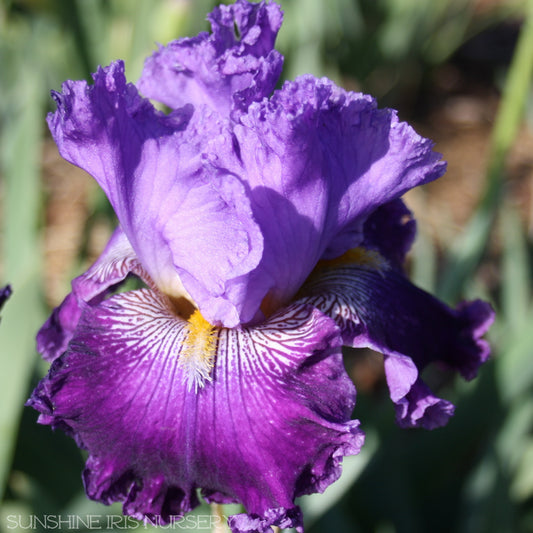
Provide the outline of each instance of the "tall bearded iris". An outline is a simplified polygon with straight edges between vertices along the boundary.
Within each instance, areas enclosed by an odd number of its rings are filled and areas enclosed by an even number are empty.
[[[68,80],[56,94],[57,111],[49,116],[50,129],[64,158],[88,171],[106,192],[120,223],[99,260],[72,283],[72,291],[39,331],[38,348],[53,365],[28,402],[41,413],[38,421],[66,430],[89,455],[83,477],[88,496],[103,503],[122,502],[125,514],[168,522],[198,506],[198,488],[207,502],[241,502],[248,512],[229,519],[232,532],[269,531],[271,524],[303,531],[301,514],[293,498],[323,490],[339,476],[342,457],[358,453],[364,438],[358,422],[350,419],[356,392],[343,367],[341,345],[372,347],[384,354],[386,377],[400,426],[433,428],[445,424],[454,407],[433,395],[419,376],[422,369],[437,360],[471,379],[488,356],[488,345],[481,339],[492,319],[491,307],[480,301],[464,304],[454,311],[408,282],[401,266],[414,238],[415,223],[399,196],[414,186],[439,178],[446,169],[431,145],[388,109],[380,110],[370,96],[343,91],[329,80],[303,76],[275,91],[283,57],[272,48],[283,17],[277,4],[238,2],[217,8],[209,16],[213,33],[172,42],[149,58],[137,87],[126,83],[120,60],[96,72],[93,85]],[[142,279],[146,288],[114,294],[113,290],[130,275]],[[168,115],[156,110],[146,96],[171,108]]]
[[[5,287],[1,288],[0,289],[0,310],[1,310],[5,302],[11,296],[12,290],[10,285],[6,285]]]

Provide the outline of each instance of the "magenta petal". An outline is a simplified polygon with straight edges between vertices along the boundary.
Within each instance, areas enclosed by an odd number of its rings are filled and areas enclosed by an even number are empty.
[[[234,531],[246,531],[246,524],[258,517],[258,531],[268,531],[269,526],[290,523],[301,528],[301,518],[294,506],[295,496],[323,490],[340,475],[342,456],[358,453],[364,439],[356,421],[350,421],[356,392],[343,367],[339,332],[333,321],[309,306],[294,305],[259,327],[241,330],[219,329],[213,381],[197,392],[188,389],[180,359],[187,348],[187,323],[173,315],[155,292],[147,289],[115,295],[95,307],[86,306],[66,353],[54,361],[49,374],[36,389],[28,403],[41,412],[40,422],[67,430],[89,453],[84,479],[88,496],[101,502],[123,501],[125,513],[141,518],[159,516],[166,522],[196,506],[196,488],[202,488],[210,501],[243,502],[250,519],[236,518]]]
[[[414,286],[400,273],[383,262],[381,266],[350,265],[325,271],[303,291],[311,296],[302,300],[311,303],[336,320],[342,331],[345,344],[357,347],[368,347],[385,354],[385,370],[392,400],[397,406],[398,423],[405,427],[419,426],[436,427],[443,424],[453,412],[451,404],[434,397],[420,379],[420,373],[429,363],[438,362],[458,372],[466,379],[474,378],[481,364],[487,360],[489,353],[488,343],[482,339],[493,320],[494,314],[489,304],[479,301],[461,304],[457,309],[450,308],[429,294]]]
[[[54,309],[51,315],[39,331],[37,337],[37,349],[44,359],[52,361],[64,352],[78,324],[83,308],[86,304],[97,305],[110,293],[113,287],[125,280],[129,274],[134,274],[149,283],[149,278],[139,263],[126,237],[120,228],[117,228],[112,236],[105,249],[96,262],[83,274],[72,281],[72,290],[58,307]]]
[[[251,102],[260,100],[272,92],[281,72],[283,57],[272,48],[283,18],[278,4],[252,3],[238,0],[234,5],[216,7],[208,18],[213,29],[213,34],[201,33],[196,37],[177,40],[160,49],[147,59],[138,87],[143,94],[176,109],[188,104],[197,106],[206,105],[227,118],[233,109],[243,113]]]

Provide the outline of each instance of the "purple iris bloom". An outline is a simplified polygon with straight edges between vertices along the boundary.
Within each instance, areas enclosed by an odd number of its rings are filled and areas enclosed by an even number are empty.
[[[6,286],[0,289],[0,310],[1,310],[4,304],[11,295],[12,294],[12,290],[10,285],[6,285]]]
[[[234,5],[217,7],[209,16],[213,32],[175,41],[150,56],[137,86],[126,83],[120,60],[95,72],[93,86],[83,81],[65,81],[61,93],[54,93],[58,111],[49,115],[49,127],[63,157],[91,173],[106,193],[121,223],[93,267],[72,282],[72,290],[38,333],[38,349],[53,365],[27,402],[41,413],[38,422],[66,430],[89,455],[83,476],[87,496],[107,504],[121,500],[125,514],[168,522],[198,506],[198,488],[207,502],[242,502],[247,512],[229,518],[232,532],[271,531],[272,524],[303,531],[302,518],[294,497],[323,490],[340,475],[342,457],[360,452],[364,437],[357,420],[351,420],[356,391],[342,364],[341,346],[370,347],[384,354],[386,377],[400,426],[433,428],[445,424],[453,411],[452,404],[433,395],[419,375],[429,363],[441,362],[471,380],[490,352],[482,338],[494,316],[489,305],[477,300],[453,310],[408,282],[401,267],[414,238],[415,222],[400,198],[410,188],[437,179],[446,169],[430,143],[388,109],[378,109],[371,96],[344,91],[329,80],[305,75],[276,89],[283,57],[272,48],[283,17],[278,5],[238,0]],[[116,294],[113,290],[130,275],[141,279],[146,287]],[[156,110],[147,97],[170,107],[168,114]]]

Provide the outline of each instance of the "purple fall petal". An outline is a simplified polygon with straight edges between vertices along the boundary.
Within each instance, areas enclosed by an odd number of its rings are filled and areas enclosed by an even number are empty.
[[[479,301],[460,304],[456,310],[450,308],[429,294],[411,284],[400,272],[389,267],[384,260],[381,265],[346,265],[322,271],[302,292],[311,295],[302,300],[316,306],[326,314],[334,318],[342,330],[344,344],[356,347],[368,347],[385,354],[385,371],[392,401],[397,405],[397,422],[404,427],[420,426],[430,428],[444,424],[454,411],[450,403],[434,397],[420,379],[420,372],[430,363],[439,362],[458,372],[467,380],[474,378],[480,366],[489,357],[489,344],[481,338],[493,321],[494,314],[489,304]]]
[[[189,103],[198,106],[206,105],[221,115],[227,117],[234,111],[233,116],[245,111],[251,102],[260,100],[272,92],[281,73],[283,57],[273,49],[276,36],[282,21],[282,14],[278,4],[262,2],[254,4],[239,0],[234,5],[216,7],[208,17],[211,23],[213,34],[201,33],[196,37],[176,40],[161,48],[146,60],[143,73],[138,83],[139,90],[148,97],[161,102],[175,110]]]
[[[290,523],[301,528],[301,517],[293,502],[296,496],[323,490],[339,476],[342,456],[358,453],[364,439],[356,421],[350,421],[356,392],[343,367],[338,329],[332,320],[307,305],[294,305],[255,329],[218,329],[216,360],[211,382],[197,392],[188,389],[180,361],[188,351],[188,323],[169,312],[165,303],[153,290],[145,289],[115,295],[94,307],[86,306],[66,353],[53,362],[49,375],[41,382],[28,403],[41,413],[39,421],[66,430],[90,454],[83,478],[89,497],[105,503],[124,501],[124,513],[140,518],[160,516],[166,521],[197,506],[196,487],[202,488],[208,501],[241,501],[249,513],[261,517],[259,531],[268,531],[269,526]],[[249,519],[235,518],[235,531],[244,531]]]
[[[113,234],[104,251],[93,265],[83,274],[72,281],[72,290],[60,305],[55,309],[37,334],[37,349],[44,359],[52,361],[64,352],[78,324],[84,305],[96,305],[105,299],[108,294],[130,274],[134,274],[147,283],[151,283],[150,278],[139,263],[131,246],[121,229],[117,228]]]
[[[403,428],[422,427],[426,429],[434,429],[446,425],[450,417],[453,416],[455,408],[450,402],[435,396],[433,394],[421,379],[417,379],[411,387],[406,395],[398,398],[395,402],[396,418],[398,425]]]
[[[379,206],[365,221],[363,230],[364,236],[363,247],[375,250],[388,261],[392,267],[402,270],[406,256],[414,241],[416,233],[416,223],[411,212],[405,205],[401,199],[397,199]]]

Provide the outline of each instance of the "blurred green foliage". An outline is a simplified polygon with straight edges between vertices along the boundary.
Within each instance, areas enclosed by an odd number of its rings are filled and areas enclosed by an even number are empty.
[[[495,124],[485,190],[466,230],[453,248],[436,253],[436,246],[424,232],[412,255],[413,276],[451,302],[474,295],[491,299],[499,315],[490,335],[495,355],[472,383],[446,383],[444,392],[457,406],[456,415],[446,428],[431,432],[399,430],[393,423],[392,408],[381,391],[359,395],[355,416],[361,420],[369,438],[361,456],[346,459],[343,477],[323,494],[301,499],[310,532],[398,532],[517,533],[533,531],[533,356],[532,241],[506,190],[506,161],[531,97],[531,74],[533,67],[533,7],[531,1],[476,2],[469,0],[284,0],[285,21],[277,45],[286,58],[284,76],[289,79],[304,72],[328,76],[348,88],[364,90],[378,97],[381,105],[398,106],[402,117],[421,117],[427,109],[425,98],[436,68],[446,64],[470,37],[506,22],[525,20],[513,61],[497,61],[505,76],[490,81],[503,90],[503,101]],[[154,44],[207,29],[204,17],[216,2],[203,0],[2,0],[0,7],[0,81],[1,259],[0,280],[12,283],[15,293],[4,310],[0,334],[0,492],[3,496],[0,512],[0,530],[45,529],[42,525],[29,523],[30,516],[119,515],[120,507],[106,508],[85,498],[81,484],[82,454],[68,437],[35,424],[36,414],[21,407],[44,368],[34,351],[34,336],[47,311],[44,302],[42,236],[46,201],[41,178],[42,143],[47,134],[44,119],[52,104],[48,90],[59,89],[63,79],[88,78],[98,65],[125,58],[128,78],[135,82]],[[491,259],[498,272],[496,285],[488,285],[478,273],[487,256],[487,246],[495,233],[501,235],[502,249]],[[100,195],[92,199],[94,211],[107,209]]]

